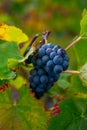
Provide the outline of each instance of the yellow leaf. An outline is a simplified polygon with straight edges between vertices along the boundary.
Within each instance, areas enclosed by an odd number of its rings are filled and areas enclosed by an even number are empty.
[[[20,89],[25,83],[26,85],[26,80],[22,77],[20,76],[15,79],[11,80],[10,79],[10,84],[16,88],[16,89]]]
[[[14,26],[12,26],[4,24],[0,24],[0,38],[1,40],[12,41],[19,43],[23,42],[28,41],[28,36],[22,32],[22,30]]]

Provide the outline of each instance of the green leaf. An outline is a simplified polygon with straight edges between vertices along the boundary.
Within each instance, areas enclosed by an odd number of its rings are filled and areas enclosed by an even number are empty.
[[[0,93],[0,129],[3,130],[14,130],[12,129],[17,130],[46,130],[47,125],[46,123],[49,117],[48,111],[47,113],[44,109],[44,108],[40,102],[41,101],[36,100],[30,93],[29,95],[29,91],[27,87],[25,86],[23,86],[20,90],[20,92],[17,92],[15,96],[14,94],[13,97],[15,100],[18,96],[19,97],[18,100],[16,100],[15,104],[12,99],[12,94],[10,89],[7,89],[5,93]]]
[[[87,10],[85,9],[84,9],[82,14],[82,18],[80,23],[81,27],[80,35],[84,35],[82,36],[87,38]]]
[[[80,66],[84,65],[87,61],[87,11],[85,8],[82,15],[82,18],[80,24],[81,27],[80,34],[82,38],[79,42],[75,47],[77,56],[78,64]],[[84,39],[84,40],[83,41],[83,39]]]
[[[8,60],[8,68],[14,70],[16,70],[14,69],[20,65],[22,64],[19,62],[19,60],[11,58],[9,59]]]
[[[79,67],[83,66],[87,61],[87,40],[81,40],[78,42],[79,43],[75,45],[75,49],[77,58],[78,64]]]
[[[87,105],[87,87],[83,86],[83,85],[79,77],[80,76],[72,76],[71,81],[71,85],[69,91],[67,93],[67,97],[73,99],[74,101],[74,102],[78,108],[79,111],[83,113],[86,111],[87,107],[86,103]]]
[[[11,58],[18,59],[18,60],[22,59],[22,57],[19,53],[17,44],[13,43],[15,42],[10,42],[0,41],[0,78],[1,80],[6,79],[11,79],[15,77],[16,76],[15,72],[14,72],[10,70],[9,71],[8,64],[8,59]]]
[[[1,88],[4,84],[8,84],[8,80],[0,80],[0,86]]]
[[[74,121],[73,120],[72,124],[70,124],[67,130],[86,130],[87,129],[87,125],[86,121],[83,120],[85,119],[78,119]]]
[[[49,126],[47,130],[86,130],[87,126],[86,119],[85,121],[86,115],[83,116],[85,117],[81,117],[81,114],[78,110],[76,106],[72,100],[71,101],[69,100],[65,100],[67,101],[63,101],[60,105],[60,109],[62,109],[62,112],[56,116],[51,119],[49,123]],[[83,125],[84,123],[85,125],[85,126]]]
[[[69,86],[70,85],[68,81],[62,79],[58,81],[58,84],[61,89],[67,89]]]
[[[83,85],[79,77],[78,76],[73,76],[72,79],[71,83],[72,82],[70,91],[69,92],[70,95],[72,93],[73,96],[81,98],[86,98],[87,100],[87,87],[83,86]]]
[[[14,26],[10,26],[5,24],[1,24],[0,27],[0,39],[3,40],[9,41],[13,41],[17,43],[19,43],[23,42],[28,41],[28,39],[27,35],[22,32],[22,30]]]
[[[68,79],[70,75],[71,74],[61,74],[61,75],[58,81],[58,84],[60,88],[65,90],[66,89],[69,87],[70,83],[69,84]]]

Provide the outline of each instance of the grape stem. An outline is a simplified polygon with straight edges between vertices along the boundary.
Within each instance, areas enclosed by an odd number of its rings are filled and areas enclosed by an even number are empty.
[[[39,36],[39,34],[36,34],[31,40],[30,45],[29,43],[29,47],[33,46],[31,45],[34,44],[36,40]]]
[[[51,32],[49,31],[44,31],[43,34],[43,39],[45,40],[45,44],[47,44],[47,40]]]
[[[39,43],[39,48],[38,46],[37,51],[40,47],[41,48],[42,45],[47,44],[47,40],[51,32],[49,31],[44,31],[42,34],[42,39]]]
[[[67,71],[63,71],[63,73],[72,74],[79,74],[80,72],[81,71],[71,70],[65,70]]]
[[[81,40],[82,36],[80,36],[70,44],[65,48],[66,51],[76,44],[77,42]]]

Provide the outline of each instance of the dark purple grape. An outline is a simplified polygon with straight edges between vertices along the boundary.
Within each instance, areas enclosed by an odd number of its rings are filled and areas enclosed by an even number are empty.
[[[40,82],[44,84],[46,84],[48,81],[48,77],[46,75],[42,75],[40,78]]]
[[[49,56],[48,55],[44,55],[42,58],[42,63],[45,64],[46,64],[49,59]]]
[[[49,43],[47,44],[49,49],[50,47],[51,49],[55,46],[53,44]]]
[[[69,58],[66,54],[63,59],[64,60],[69,62]]]
[[[63,70],[62,66],[60,65],[55,65],[54,70],[53,70],[55,74],[61,73]]]
[[[54,64],[52,60],[49,60],[46,65],[47,67],[52,68],[54,67]]]
[[[50,58],[52,59],[58,54],[54,51],[50,53]]]
[[[30,75],[35,76],[37,73],[38,72],[34,69],[32,70],[30,70]]]
[[[38,69],[38,73],[40,76],[46,73],[45,72],[43,69],[42,69]]]
[[[33,78],[33,80],[35,84],[39,84],[40,80],[40,79],[39,75],[35,75]]]
[[[40,57],[44,56],[45,54],[45,49],[44,48],[40,48],[38,54]]]
[[[68,61],[65,61],[65,59],[62,65],[63,66],[63,70],[66,70],[68,67]]]
[[[63,63],[63,58],[60,56],[58,55],[53,58],[53,62],[57,65],[59,65]]]
[[[52,50],[51,48],[47,48],[46,50],[46,54],[49,55],[51,55],[49,54],[53,51]]]
[[[43,65],[42,61],[39,57],[39,59],[37,59],[36,64],[37,62],[37,66],[39,66],[39,67]]]
[[[42,47],[43,49],[47,49],[48,48],[48,44],[44,44]]]
[[[57,46],[56,44],[53,49],[53,51],[56,51],[56,53],[59,48],[58,44]]]

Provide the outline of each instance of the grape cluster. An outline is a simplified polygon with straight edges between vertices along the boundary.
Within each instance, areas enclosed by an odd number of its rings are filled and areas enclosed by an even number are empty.
[[[44,44],[38,51],[34,56],[29,56],[31,57],[27,59],[29,59],[29,63],[32,63],[34,67],[34,69],[30,71],[30,78],[29,76],[30,87],[35,94],[36,98],[40,98],[43,94],[49,90],[59,78],[61,72],[66,70],[68,67],[69,58],[68,57],[64,49],[63,50],[60,46],[51,44],[52,43],[47,43],[49,44]],[[28,60],[27,61],[28,63]]]

